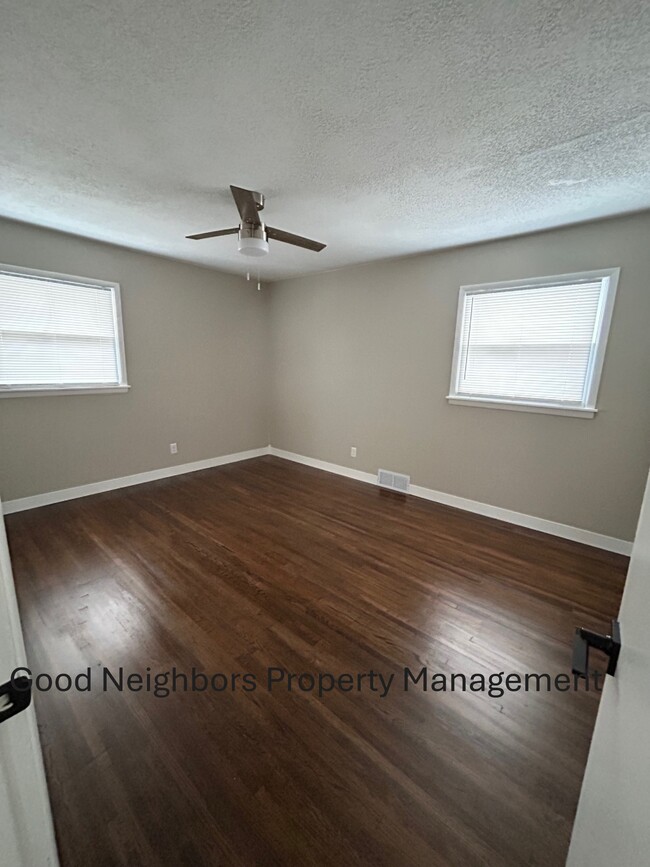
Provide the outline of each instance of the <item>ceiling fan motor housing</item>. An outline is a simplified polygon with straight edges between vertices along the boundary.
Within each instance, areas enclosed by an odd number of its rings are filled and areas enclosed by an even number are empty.
[[[243,222],[240,227],[238,238],[238,248],[239,252],[245,255],[256,257],[262,256],[268,253],[269,248],[265,228],[263,223],[257,226]]]

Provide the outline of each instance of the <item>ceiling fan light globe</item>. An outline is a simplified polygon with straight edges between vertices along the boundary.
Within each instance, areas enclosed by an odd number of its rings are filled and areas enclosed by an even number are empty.
[[[263,238],[249,237],[240,237],[238,241],[238,249],[241,254],[253,257],[260,257],[265,255],[268,253],[269,249],[268,241]]]
[[[241,224],[238,239],[238,251],[244,255],[254,257],[260,257],[266,255],[269,249],[265,228],[263,224],[253,225],[245,222]]]

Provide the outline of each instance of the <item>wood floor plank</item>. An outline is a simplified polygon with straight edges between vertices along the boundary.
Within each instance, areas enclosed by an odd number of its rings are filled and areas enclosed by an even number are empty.
[[[264,688],[269,666],[293,672],[381,672],[401,686],[404,667],[445,673],[568,672],[574,626],[604,627],[618,609],[628,560],[623,557],[414,498],[405,497],[269,456],[8,516],[7,526],[30,662],[35,672],[92,671],[94,691],[35,694],[63,867],[95,865],[378,865],[412,867],[439,865],[563,865],[598,704],[597,692],[437,693],[392,688],[384,698],[372,691],[315,693]],[[258,688],[169,694],[97,690],[103,667],[115,672],[121,666],[128,672],[200,671],[256,675]]]

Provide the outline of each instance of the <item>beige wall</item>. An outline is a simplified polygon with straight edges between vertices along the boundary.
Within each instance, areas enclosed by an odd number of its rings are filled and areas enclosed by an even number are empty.
[[[0,398],[0,493],[5,501],[21,497],[268,445],[266,361],[267,296],[240,278],[213,271],[17,223],[0,220],[0,263],[16,265],[120,282],[130,392],[122,394]],[[178,442],[178,455],[170,455],[169,442]]]
[[[278,448],[370,472],[382,467],[410,474],[414,484],[628,540],[633,538],[650,458],[650,214],[644,214],[444,252],[362,266],[274,284],[271,290],[271,345],[273,364],[271,443]],[[594,420],[461,406],[447,404],[459,285],[564,273],[614,266],[622,268],[598,403],[599,411]],[[349,458],[351,445],[358,447],[358,458]]]
[[[120,282],[122,289],[129,394],[0,398],[0,493],[7,500],[263,446],[271,441],[275,447],[374,473],[381,466],[410,474],[415,484],[625,539],[633,537],[650,455],[650,213],[514,239],[284,281],[259,294],[241,278],[21,224],[0,220],[0,262]],[[622,269],[595,420],[447,405],[458,288],[462,284],[609,267]],[[169,442],[179,442],[179,455],[169,455]],[[358,447],[358,458],[350,459],[350,445]]]

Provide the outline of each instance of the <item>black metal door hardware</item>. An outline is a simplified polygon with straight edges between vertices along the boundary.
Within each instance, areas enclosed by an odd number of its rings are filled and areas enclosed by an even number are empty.
[[[584,628],[577,628],[575,634],[573,648],[572,669],[573,673],[584,677],[588,677],[589,651],[590,646],[608,655],[607,674],[615,675],[619,655],[621,647],[620,626],[618,620],[611,620],[611,634],[603,635]]]
[[[32,690],[32,680],[28,677],[17,677],[12,680],[0,686],[0,723],[4,722],[27,708],[31,704]]]

